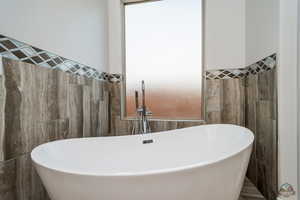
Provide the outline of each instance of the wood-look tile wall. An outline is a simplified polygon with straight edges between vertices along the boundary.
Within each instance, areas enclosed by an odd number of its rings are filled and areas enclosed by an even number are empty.
[[[40,144],[59,139],[98,136],[108,135],[109,129],[109,93],[107,83],[105,82],[74,75],[60,71],[48,69],[25,63],[11,60],[3,58],[4,76],[0,77],[0,188],[0,200],[46,200],[48,197],[36,173],[31,164],[30,153],[33,148]]]
[[[258,188],[269,200],[273,200],[277,192],[277,115],[276,69],[260,73],[256,75],[250,75],[244,79],[206,80],[206,114],[206,123],[211,124],[216,124],[220,123],[233,124],[247,127],[253,131],[256,138],[248,172],[248,176]],[[120,120],[120,86],[117,82],[110,85],[111,97],[111,102],[110,106],[111,114],[111,129],[110,136],[130,134],[133,126],[133,121],[124,121]],[[174,129],[188,127],[196,125],[201,125],[201,123],[181,122],[167,122],[158,121],[151,122],[150,126],[154,132]]]
[[[120,85],[116,83],[108,83],[69,74],[64,72],[43,68],[20,62],[4,59],[4,76],[0,76],[0,200],[47,200],[48,196],[31,164],[29,152],[37,145],[53,140],[78,137],[127,135],[131,133],[133,125],[132,121],[120,121]],[[248,172],[248,176],[268,199],[272,199],[277,189],[277,113],[276,74],[275,70],[256,74],[243,79],[207,80],[206,87],[206,123],[210,124],[221,123],[235,124],[248,127],[255,133],[256,137],[255,145]],[[195,122],[167,122],[158,121],[150,123],[154,132],[194,126],[202,124]]]
[[[278,158],[277,154],[278,148],[277,117],[277,89],[276,70],[270,70],[270,71],[256,75],[251,75],[247,77],[246,82],[246,121],[246,126],[254,132],[256,137],[253,154],[252,155],[247,174],[251,181],[257,186],[267,199],[276,199],[277,195],[278,185],[277,175],[278,171]]]
[[[4,121],[5,115],[5,100],[6,94],[4,82],[4,77],[0,75],[0,150],[4,145],[4,137],[5,125]],[[0,151],[0,161],[4,160],[4,151]]]
[[[206,123],[211,124],[222,123],[231,124],[235,124],[243,126],[245,125],[245,79],[228,79],[226,80],[207,80],[206,85],[206,93],[205,91],[206,99]],[[111,102],[110,106],[111,118],[110,122],[111,124],[111,129],[110,136],[123,135],[127,135],[131,133],[133,127],[135,122],[131,121],[125,121],[121,120],[120,113],[121,110],[120,105],[120,83],[114,83],[110,85],[111,97]],[[151,121],[150,124],[152,131],[155,132],[187,127],[204,124],[200,122],[187,122],[165,121]]]

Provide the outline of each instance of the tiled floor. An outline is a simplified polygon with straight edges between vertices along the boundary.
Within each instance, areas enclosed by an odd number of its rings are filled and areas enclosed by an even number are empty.
[[[265,198],[263,196],[254,185],[254,184],[249,181],[250,180],[246,178],[245,181],[244,186],[242,190],[241,195],[239,200],[265,200]]]

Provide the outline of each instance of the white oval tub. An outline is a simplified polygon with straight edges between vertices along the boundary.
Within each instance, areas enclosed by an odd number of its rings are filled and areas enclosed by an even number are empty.
[[[56,141],[38,146],[32,151],[31,156],[38,173],[52,200],[237,200],[243,183],[252,148],[254,137],[250,130],[242,127],[230,125],[206,125],[202,126],[144,135],[74,139]],[[150,142],[144,145],[143,141]]]

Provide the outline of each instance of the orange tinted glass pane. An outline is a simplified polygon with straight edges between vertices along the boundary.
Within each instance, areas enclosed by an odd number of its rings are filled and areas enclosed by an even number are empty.
[[[135,101],[135,90],[141,91],[141,81],[145,79],[146,89],[146,102],[147,106],[153,113],[153,118],[168,119],[192,119],[197,120],[202,119],[202,79],[202,15],[201,0],[164,0],[149,3],[133,4],[125,6],[126,62],[126,104],[127,116],[132,117],[136,116]]]

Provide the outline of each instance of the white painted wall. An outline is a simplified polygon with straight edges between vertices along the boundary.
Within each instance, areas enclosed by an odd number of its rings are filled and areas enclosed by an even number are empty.
[[[245,67],[258,61],[278,51],[279,0],[231,0],[227,1],[211,0],[205,1],[206,5],[205,21],[206,21],[205,29],[206,39],[205,53],[206,65],[205,65],[207,69],[233,68]]]
[[[207,69],[236,68],[244,66],[245,62],[245,0],[228,0],[224,1],[214,0],[205,1],[205,65]],[[109,55],[109,69],[111,73],[122,73],[122,61],[123,57],[122,46],[122,6],[119,0],[109,0]]]
[[[279,0],[229,0],[225,1],[215,0],[205,0],[206,8],[205,19],[206,23],[205,28],[206,39],[205,43],[206,65],[205,65],[207,69],[233,68],[245,67],[258,61],[278,51]]]
[[[280,29],[279,56],[278,79],[278,108],[279,116],[278,114],[279,142],[279,185],[286,183],[286,182],[292,184],[297,191],[295,196],[287,199],[292,200],[298,200],[299,196],[298,183],[298,168],[297,146],[298,136],[297,125],[298,121],[297,114],[297,106],[298,102],[297,95],[299,93],[299,89],[297,89],[298,73],[298,31],[298,0],[280,0]]]
[[[278,48],[278,0],[228,0],[224,1],[216,0],[205,0],[205,66],[207,70],[227,68],[236,68],[245,67],[256,62],[265,57],[277,52]],[[109,0],[109,66],[110,72],[117,73],[121,73],[123,56],[122,51],[122,7],[119,0]]]
[[[278,41],[279,11],[279,0],[246,0],[246,32],[245,30],[246,38],[246,58],[245,62],[247,66],[266,57],[278,51]]]
[[[112,73],[122,73],[123,57],[123,25],[123,9],[122,4],[120,0],[108,0],[108,45],[109,43],[108,52],[108,62],[109,72]]]
[[[20,0],[2,0],[0,8],[0,34],[5,35],[40,48],[79,62],[98,69],[102,71],[107,69],[107,53],[108,49],[107,34],[107,0],[28,0],[24,1]]]
[[[214,69],[231,68],[239,68],[245,65],[245,20],[245,0],[228,0],[224,1],[216,0],[205,0],[205,25],[204,29],[205,33],[205,65],[206,69],[210,70]]]

